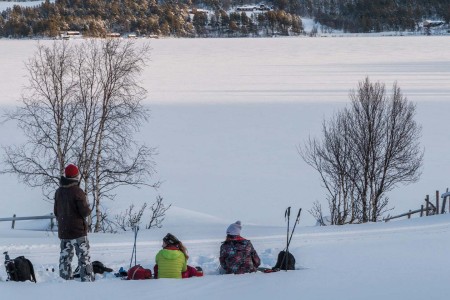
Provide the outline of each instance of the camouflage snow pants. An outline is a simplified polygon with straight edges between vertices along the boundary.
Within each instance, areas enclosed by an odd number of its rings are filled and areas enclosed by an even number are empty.
[[[80,277],[81,281],[94,281],[95,278],[90,261],[89,250],[89,244],[88,240],[86,236],[71,240],[67,239],[61,239],[60,248],[61,249],[59,263],[59,269],[60,277],[67,280],[73,279],[72,269],[71,265],[75,250],[76,254],[78,258],[78,264],[80,271]]]

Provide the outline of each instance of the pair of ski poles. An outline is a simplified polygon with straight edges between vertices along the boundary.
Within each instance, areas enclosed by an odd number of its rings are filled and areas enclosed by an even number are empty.
[[[136,245],[137,235],[139,230],[139,226],[135,226],[132,228],[134,232],[134,244],[133,248],[132,253],[130,264],[130,269],[132,266],[133,256],[135,261],[134,265],[136,265],[137,264],[136,259],[137,261],[136,254]]]
[[[300,208],[297,215],[293,228],[291,232],[289,230],[290,228],[290,217],[291,207],[288,207],[285,212],[285,220],[287,220],[287,233],[286,246],[286,250],[284,256],[283,261],[285,264],[285,268],[286,272],[288,270],[289,252],[289,246],[293,236],[296,226],[299,222],[302,208]],[[290,236],[289,233],[289,231],[290,232]]]

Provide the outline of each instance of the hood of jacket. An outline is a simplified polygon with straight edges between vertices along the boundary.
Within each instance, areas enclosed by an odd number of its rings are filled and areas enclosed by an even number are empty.
[[[162,255],[165,259],[171,260],[175,260],[179,258],[179,257],[185,255],[179,250],[163,249],[160,251]]]
[[[61,176],[60,179],[60,186],[64,188],[68,188],[74,186],[79,186],[79,182],[78,178],[67,178],[63,176]]]

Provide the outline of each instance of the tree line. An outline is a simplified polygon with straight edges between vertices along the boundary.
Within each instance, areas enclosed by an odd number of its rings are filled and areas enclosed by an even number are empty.
[[[204,11],[193,9],[191,3],[175,2],[165,2],[159,3],[154,0],[90,0],[86,1],[76,0],[56,0],[53,4],[47,0],[37,7],[22,7],[17,5],[2,12],[0,18],[0,36],[17,38],[38,36],[47,37],[55,37],[64,31],[80,31],[84,36],[103,37],[112,32],[125,33],[135,32],[139,35],[150,35],[184,37],[211,36],[253,36],[277,34],[282,35],[291,35],[300,34],[303,29],[300,18],[283,10],[277,10],[254,13],[249,15],[226,10],[220,5],[215,5],[210,16]]]
[[[254,0],[192,0],[170,1],[142,0],[56,0],[53,4],[47,0],[37,7],[22,7],[17,5],[2,12],[0,16],[0,36],[16,38],[38,36],[55,37],[62,31],[74,30],[82,32],[86,36],[101,37],[111,32],[125,33],[132,32],[142,35],[151,35],[185,37],[244,36],[296,35],[304,32],[299,15],[313,18],[325,28],[342,30],[346,32],[368,32],[416,30],[419,23],[426,18],[436,18],[450,23],[450,0],[300,0],[268,0],[266,4],[272,6],[273,10],[249,14],[233,11],[232,8],[242,5],[254,5]],[[194,7],[207,9],[212,12],[210,16]]]
[[[275,0],[275,3],[280,2],[286,3],[282,6],[278,5],[278,7],[285,7],[288,12],[305,16],[313,17],[316,21],[323,25],[332,29],[338,29],[347,32],[370,32],[416,30],[419,23],[428,18],[435,18],[450,23],[450,0]],[[290,4],[295,1],[296,5]]]

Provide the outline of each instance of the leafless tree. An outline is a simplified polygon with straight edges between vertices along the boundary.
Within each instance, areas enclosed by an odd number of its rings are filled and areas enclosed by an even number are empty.
[[[7,119],[16,121],[27,136],[27,144],[17,147],[5,148],[5,160],[7,167],[3,172],[16,173],[26,184],[42,187],[46,197],[50,200],[67,163],[75,163],[79,166],[85,191],[93,208],[94,231],[99,231],[103,220],[101,204],[104,199],[114,199],[114,189],[122,185],[158,187],[159,183],[149,182],[156,169],[152,158],[156,153],[155,149],[136,143],[132,135],[148,117],[149,111],[141,104],[147,92],[139,83],[138,78],[150,57],[148,44],[138,48],[133,41],[108,40],[87,40],[79,44],[70,44],[64,41],[59,41],[48,47],[40,45],[34,57],[27,63],[29,84],[22,98],[23,106],[7,114]]]
[[[146,225],[146,229],[156,228],[160,228],[162,227],[162,223],[164,220],[166,211],[171,207],[171,203],[166,207],[163,202],[163,198],[159,196],[158,195],[156,202],[150,207],[151,213],[152,211],[151,216],[148,225]]]
[[[303,148],[299,150],[300,154],[304,160],[318,172],[321,178],[323,185],[327,191],[327,197],[330,214],[330,219],[331,225],[342,225],[346,223],[353,223],[357,218],[357,202],[354,196],[354,185],[352,181],[348,180],[348,174],[354,173],[354,165],[351,160],[350,145],[348,141],[348,128],[342,113],[338,113],[334,118],[322,125],[323,138],[321,141],[310,138]],[[323,223],[323,218],[321,205],[315,204],[311,212],[315,216],[319,223]]]
[[[146,211],[150,210],[150,217],[148,225],[146,225],[146,229],[157,228],[161,228],[164,220],[165,214],[167,210],[171,207],[171,205],[165,206],[163,202],[163,198],[158,195],[155,202],[149,208],[145,202],[138,211],[134,210],[135,206],[132,203],[127,210],[115,216],[115,222],[117,226],[121,229],[125,231],[134,227],[139,226],[142,220],[145,216]]]
[[[25,64],[28,71],[28,83],[25,87],[22,97],[22,106],[6,113],[6,119],[15,121],[26,137],[27,142],[20,146],[10,146],[5,148],[5,168],[2,173],[16,173],[22,181],[32,187],[41,187],[44,195],[48,200],[52,199],[54,189],[59,183],[59,179],[63,172],[66,162],[74,160],[74,155],[71,150],[77,139],[76,114],[79,107],[74,95],[76,79],[72,71],[73,63],[73,52],[67,43],[56,43],[51,47],[46,47],[42,45],[38,45],[34,56]]]
[[[407,184],[418,180],[423,159],[423,152],[419,143],[421,128],[414,120],[415,106],[404,97],[396,83],[393,85],[392,94],[387,96],[384,84],[378,82],[372,83],[367,78],[358,84],[358,90],[350,92],[351,106],[336,114],[334,119],[323,125],[323,136],[322,140],[310,139],[300,150],[301,156],[307,163],[319,172],[323,184],[327,190],[331,217],[333,224],[376,221],[387,211],[389,200],[386,194],[399,184]]]
[[[148,58],[149,47],[136,48],[134,43],[130,42],[125,43],[115,39],[107,40],[91,40],[74,49],[77,55],[78,91],[77,95],[83,109],[82,118],[80,122],[83,126],[83,138],[78,146],[79,161],[83,162],[84,178],[86,192],[91,192],[95,211],[94,218],[98,220],[101,210],[100,204],[102,198],[113,198],[111,191],[122,185],[149,185],[157,188],[159,183],[148,184],[147,178],[154,173],[154,162],[149,158],[156,154],[156,149],[137,144],[133,139],[133,132],[138,129],[141,123],[147,120],[148,111],[141,103],[147,91],[138,84],[137,76],[142,72]],[[98,231],[100,225],[97,220],[93,231]]]
[[[117,224],[119,228],[125,231],[139,225],[141,222],[142,217],[144,214],[145,210],[147,207],[147,203],[144,203],[138,211],[135,211],[134,208],[135,208],[134,204],[131,204],[128,209],[124,212],[117,215],[116,215],[115,219]]]

